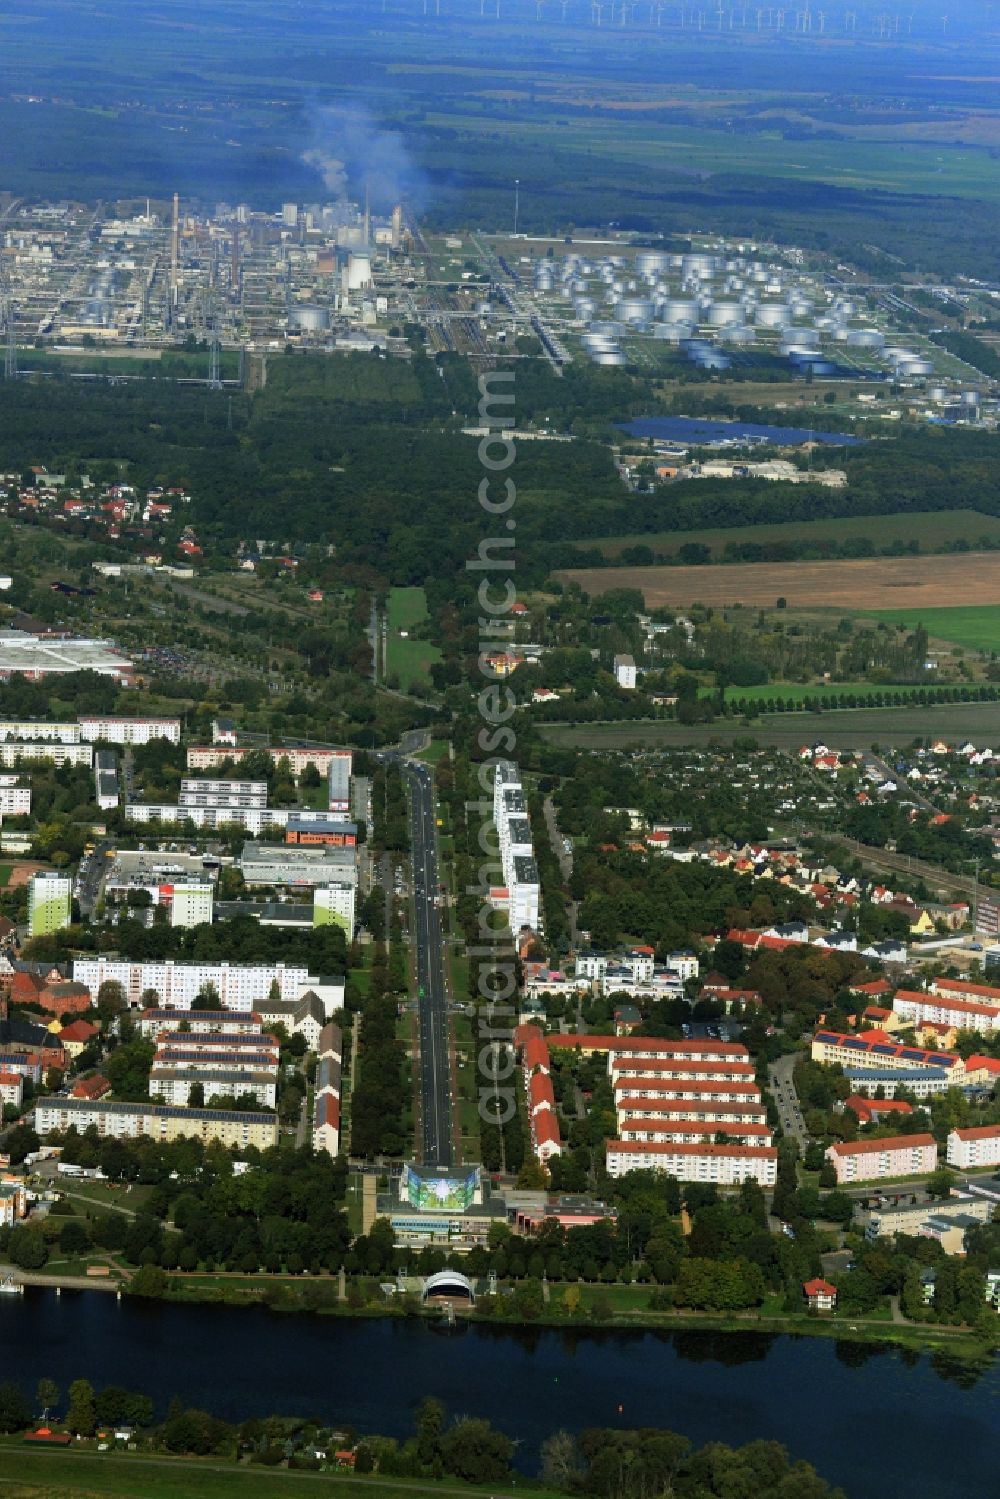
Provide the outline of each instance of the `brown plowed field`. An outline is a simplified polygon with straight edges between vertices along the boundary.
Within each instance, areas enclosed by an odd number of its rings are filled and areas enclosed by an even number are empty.
[[[563,581],[575,581],[591,596],[616,588],[634,588],[642,590],[647,607],[689,606],[695,602],[718,606],[740,603],[773,608],[778,597],[784,597],[789,608],[829,607],[856,610],[899,609],[1000,604],[1000,553],[985,552],[921,557],[722,565],[571,569],[556,574]]]

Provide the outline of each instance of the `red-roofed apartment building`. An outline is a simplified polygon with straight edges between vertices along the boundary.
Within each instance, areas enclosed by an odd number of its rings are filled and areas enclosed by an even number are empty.
[[[928,1133],[846,1142],[838,1142],[827,1148],[826,1157],[834,1166],[838,1184],[902,1177],[929,1175],[937,1168],[937,1146],[933,1136]]]
[[[948,1164],[964,1170],[973,1168],[1000,1164],[1000,1125],[952,1129],[948,1136],[946,1157]]]

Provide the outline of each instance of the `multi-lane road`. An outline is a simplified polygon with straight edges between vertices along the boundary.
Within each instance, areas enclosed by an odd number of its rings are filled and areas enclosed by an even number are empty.
[[[435,836],[435,803],[431,770],[416,762],[404,762],[404,770],[410,793],[410,824],[414,914],[414,936],[417,964],[421,1107],[421,1156],[424,1164],[445,1167],[453,1165],[453,1132],[448,1010],[439,904],[439,881]]]

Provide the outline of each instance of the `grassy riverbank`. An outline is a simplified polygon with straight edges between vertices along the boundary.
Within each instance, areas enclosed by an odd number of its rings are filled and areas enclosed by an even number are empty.
[[[520,1315],[503,1315],[502,1304],[488,1313],[457,1307],[458,1322],[510,1327],[526,1326],[576,1330],[702,1331],[821,1337],[871,1344],[891,1344],[924,1353],[945,1352],[956,1359],[977,1363],[991,1360],[994,1352],[968,1328],[894,1320],[888,1305],[865,1317],[841,1313],[826,1315],[783,1311],[780,1296],[769,1296],[760,1309],[722,1314],[681,1308],[654,1311],[649,1304],[654,1287],[646,1285],[614,1285],[550,1282],[539,1314],[527,1321]],[[386,1302],[375,1279],[349,1280],[341,1300],[338,1277],[196,1272],[169,1276],[164,1301],[180,1304],[213,1304],[237,1307],[266,1306],[268,1310],[362,1319],[388,1317],[440,1320],[444,1314],[439,1307],[422,1307],[416,1289]],[[38,1273],[23,1276],[28,1285],[74,1290],[119,1290],[119,1286],[74,1276]]]
[[[400,1499],[408,1493],[414,1496],[436,1495],[438,1499],[481,1499],[483,1490],[446,1482],[424,1483],[413,1480],[316,1473],[227,1462],[219,1457],[200,1460],[159,1455],[141,1456],[112,1451],[98,1454],[91,1445],[65,1450],[27,1449],[19,1439],[1,1439],[0,1444],[0,1492],[4,1499],[82,1499],[97,1495],[118,1499],[182,1499],[195,1494],[200,1499],[270,1499],[274,1495],[316,1491],[349,1499]],[[540,1499],[546,1499],[547,1490],[535,1490]],[[494,1499],[508,1499],[493,1489]]]

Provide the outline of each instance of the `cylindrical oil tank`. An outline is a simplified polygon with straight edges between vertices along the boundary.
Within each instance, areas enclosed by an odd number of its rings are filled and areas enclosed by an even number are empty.
[[[853,328],[848,331],[847,341],[850,346],[884,351],[885,341],[884,335],[878,329],[866,328]]]
[[[680,343],[691,338],[694,333],[694,325],[686,322],[660,322],[653,325],[653,335],[656,339],[672,343]]]
[[[289,316],[290,327],[304,333],[316,333],[324,331],[329,328],[330,322],[329,310],[325,307],[314,305],[300,305],[291,308]]]
[[[972,408],[977,408],[980,404],[980,395],[978,391],[971,390],[967,391],[963,391],[960,396],[960,401],[962,405]]]
[[[626,356],[618,350],[603,350],[592,353],[591,358],[594,363],[601,366],[620,366],[626,364]]]
[[[934,374],[934,366],[932,362],[921,358],[915,358],[905,366],[906,372],[911,376],[926,377]]]
[[[681,270],[683,275],[695,275],[703,277],[710,277],[715,274],[717,263],[717,258],[711,255],[698,253],[693,253],[682,256]]]
[[[940,386],[933,386],[928,389],[927,394],[931,400],[941,403],[946,402],[949,398],[949,393],[946,387]]]
[[[667,323],[697,323],[700,309],[697,302],[692,299],[668,298],[663,303],[658,315]]]
[[[791,315],[786,304],[776,301],[766,301],[758,304],[754,310],[754,321],[757,326],[772,328],[782,328],[791,321]]]
[[[615,316],[627,324],[645,323],[652,320],[654,313],[654,304],[651,299],[635,297],[625,297],[615,305]]]
[[[755,331],[750,327],[740,324],[735,325],[728,325],[720,329],[718,336],[720,341],[732,345],[749,345],[755,341]]]
[[[634,264],[637,274],[647,277],[661,274],[669,271],[671,267],[671,256],[665,252],[643,251],[635,255]]]

